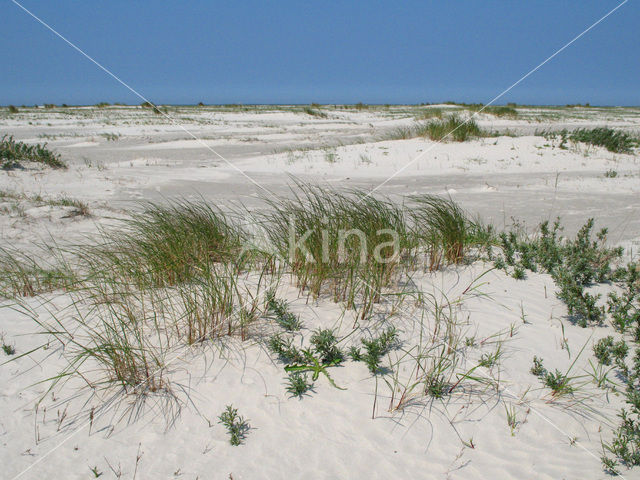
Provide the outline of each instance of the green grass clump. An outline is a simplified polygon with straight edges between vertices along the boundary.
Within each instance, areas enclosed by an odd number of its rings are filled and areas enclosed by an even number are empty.
[[[230,217],[219,210],[203,202],[191,202],[183,201],[167,205],[148,204],[144,210],[130,219],[125,220],[120,231],[105,234],[105,243],[95,250],[88,260],[95,265],[101,265],[107,274],[118,273],[121,277],[160,287],[173,285],[196,278],[204,270],[211,272],[212,264],[219,262],[234,262],[239,266],[244,258],[240,256],[247,235]]]
[[[382,138],[382,140],[398,140],[422,137],[427,137],[434,141],[454,141],[461,142],[488,135],[480,128],[473,119],[464,120],[454,115],[443,118],[436,113],[432,117],[430,114],[427,118],[437,117],[429,121],[421,121],[409,126],[401,126],[394,129]],[[424,115],[427,115],[430,110],[426,110]]]
[[[8,108],[9,113],[13,114],[18,113],[19,113],[19,109],[13,105],[9,105]]]
[[[488,241],[490,233],[477,222],[472,221],[461,207],[451,199],[447,199],[432,195],[412,196],[411,198],[415,205],[410,211],[414,226],[414,234],[421,246],[427,249],[430,270],[435,270],[445,263],[451,263],[456,264],[462,262],[470,247],[482,244]]]
[[[617,131],[613,129],[605,127],[600,127],[591,129],[579,129],[572,132],[569,136],[571,140],[604,147],[609,151],[617,153],[632,153],[633,147],[638,145],[638,140],[625,132]]]
[[[67,169],[66,165],[60,158],[60,156],[46,148],[46,144],[40,144],[30,145],[23,142],[17,141],[11,136],[4,135],[0,141],[0,168],[7,170],[23,167],[21,162],[28,161],[42,164],[57,169]]]
[[[0,247],[0,296],[11,297],[32,297],[39,294],[69,287],[75,282],[75,275],[65,263],[61,261],[50,264],[44,264],[35,260],[32,256],[14,249]]]
[[[506,116],[507,117],[517,117],[518,113],[516,109],[512,107],[508,106],[488,106],[481,112],[486,113],[500,117]]]
[[[402,207],[384,199],[378,199],[360,191],[344,193],[321,187],[298,183],[298,190],[293,192],[293,198],[267,199],[273,210],[264,214],[268,228],[267,235],[272,245],[291,270],[301,291],[305,291],[316,298],[323,292],[330,294],[335,302],[344,301],[349,309],[358,310],[362,319],[370,314],[374,304],[380,301],[382,289],[392,283],[398,274],[403,253],[410,249],[412,240]]]
[[[302,108],[303,112],[309,115],[320,118],[326,118],[327,114],[318,109],[314,108],[310,106],[306,106]]]
[[[579,129],[572,131],[565,129],[553,132],[547,131],[537,132],[536,134],[545,137],[548,141],[560,137],[560,144],[557,146],[561,149],[567,149],[567,142],[570,140],[574,142],[581,142],[593,145],[605,147],[607,150],[616,153],[633,153],[633,148],[639,146],[639,139],[625,132],[619,131],[606,127],[599,127],[591,129]]]
[[[228,405],[223,413],[218,416],[219,422],[225,426],[229,437],[229,441],[232,446],[237,446],[241,444],[246,437],[246,435],[250,428],[248,421],[238,414],[237,409],[230,405]]]
[[[465,120],[454,115],[444,119],[440,119],[421,124],[416,127],[416,133],[420,136],[426,136],[435,141],[444,141],[451,140],[459,142],[463,142],[478,137],[485,136],[485,134],[476,123],[473,119]]]

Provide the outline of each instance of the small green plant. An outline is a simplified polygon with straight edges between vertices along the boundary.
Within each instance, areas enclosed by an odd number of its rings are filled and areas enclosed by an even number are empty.
[[[288,393],[290,393],[292,397],[296,397],[301,398],[305,393],[313,388],[313,383],[308,380],[306,373],[300,372],[293,372],[288,375],[287,380],[287,384],[286,389]]]
[[[94,478],[98,478],[103,475],[103,472],[100,472],[97,466],[93,466],[95,467],[90,468],[91,473],[93,474]]]
[[[510,428],[511,434],[513,436],[515,436],[515,431],[517,427],[519,422],[517,421],[516,412],[515,406],[512,405],[508,406],[505,403],[505,410],[507,418],[507,423]]]
[[[425,393],[435,399],[441,399],[448,394],[450,390],[450,386],[443,375],[430,375],[426,380]]]
[[[572,393],[574,390],[573,386],[570,385],[570,378],[558,370],[556,369],[554,373],[547,373],[544,377],[544,384],[552,390],[554,396],[559,396]]]
[[[311,336],[310,342],[313,347],[315,354],[317,354],[323,364],[330,364],[334,365],[344,362],[344,354],[337,345],[338,341],[333,330],[329,329],[317,329]]]
[[[226,428],[230,438],[229,441],[232,446],[237,446],[241,444],[250,428],[248,421],[238,414],[237,410],[231,405],[227,405],[225,411],[218,416],[219,421],[218,423],[223,424]]]
[[[2,349],[6,355],[10,356],[16,354],[15,347],[6,343],[4,333],[0,333],[0,342],[2,345]]]
[[[293,340],[290,338],[285,339],[282,335],[277,334],[270,337],[267,343],[267,347],[272,353],[276,354],[281,361],[288,364],[295,363],[300,363],[304,362],[305,357],[293,344]]]
[[[283,300],[274,298],[276,297],[272,295],[267,300],[267,307],[270,314],[272,314],[276,321],[284,330],[292,332],[295,331],[299,331],[303,326],[298,316],[295,315],[289,311],[287,303]]]
[[[367,366],[372,375],[380,372],[381,368],[380,364],[382,357],[390,351],[398,343],[398,335],[395,327],[390,327],[377,337],[369,339],[362,339],[361,342],[365,350],[364,354],[355,346],[351,347],[350,352],[351,358],[355,361],[363,361]]]
[[[617,466],[618,465],[616,461],[615,460],[610,458],[605,455],[601,456],[601,460],[604,470],[611,475],[618,476],[619,472]]]
[[[614,169],[610,169],[606,171],[604,176],[607,178],[613,178],[617,177],[618,174],[617,171],[613,170]]]
[[[319,378],[320,372],[327,378],[331,385],[340,390],[346,390],[338,386],[332,379],[327,370],[328,367],[335,366],[339,364],[342,360],[337,359],[330,363],[326,363],[315,357],[311,351],[307,349],[303,349],[302,354],[304,357],[304,361],[296,364],[285,366],[285,372],[312,372],[312,379],[314,382]]]
[[[14,114],[19,112],[18,108],[13,105],[9,105],[8,108],[9,113]]]
[[[486,368],[490,368],[498,364],[502,354],[501,344],[498,344],[497,348],[494,353],[488,354],[482,354],[479,361],[479,365]]]
[[[625,132],[617,131],[613,129],[605,127],[600,127],[592,129],[580,129],[576,130],[569,135],[570,140],[582,142],[594,145],[603,146],[609,151],[617,153],[631,153],[633,147],[638,145],[638,140]]]
[[[593,350],[595,356],[602,365],[609,366],[614,360],[616,364],[624,365],[624,360],[628,352],[628,347],[624,340],[620,340],[619,342],[614,342],[613,336],[608,336],[601,339],[593,345]]]
[[[512,273],[513,278],[518,280],[522,280],[526,278],[526,274],[524,268],[520,267],[521,266],[517,266],[514,268],[513,275]]]
[[[538,377],[543,378],[546,376],[547,372],[546,368],[544,368],[543,364],[543,360],[539,358],[536,356],[534,356],[533,361],[533,365],[530,370],[530,372],[534,375]]]

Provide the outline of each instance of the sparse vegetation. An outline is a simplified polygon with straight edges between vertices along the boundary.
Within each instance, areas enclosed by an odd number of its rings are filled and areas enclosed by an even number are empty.
[[[463,142],[474,138],[487,136],[486,132],[480,129],[480,128],[473,119],[464,120],[454,114],[445,118],[438,118],[425,122],[421,122],[417,123],[412,126],[402,127],[398,127],[387,135],[384,139],[389,140],[406,139],[418,137],[427,137],[434,141],[442,142],[451,141]]]
[[[569,313],[579,325],[584,326],[593,323],[602,323],[604,316],[604,307],[596,305],[600,297],[591,294],[585,289],[594,283],[600,283],[612,279],[612,265],[622,254],[622,250],[618,248],[611,249],[606,246],[607,229],[602,229],[596,235],[595,241],[591,238],[594,222],[591,218],[579,231],[574,240],[560,237],[561,228],[559,219],[550,227],[548,221],[540,224],[538,237],[531,238],[515,231],[500,233],[503,258],[495,261],[495,266],[499,268],[514,267],[515,271],[526,269],[534,272],[541,269],[551,274],[559,288],[556,296],[565,302]]]
[[[558,148],[567,149],[567,141],[580,142],[592,145],[605,147],[608,151],[616,153],[632,153],[634,147],[638,146],[639,140],[628,133],[616,130],[606,127],[599,127],[591,129],[578,129],[571,132],[565,129],[555,132],[544,131],[537,133],[548,139],[555,139],[559,137],[561,141]]]
[[[66,164],[59,158],[61,157],[48,149],[46,144],[40,144],[30,145],[23,142],[14,140],[12,136],[4,135],[0,141],[0,168],[7,170],[23,167],[22,162],[32,162],[42,164],[51,168],[62,169],[66,168]]]

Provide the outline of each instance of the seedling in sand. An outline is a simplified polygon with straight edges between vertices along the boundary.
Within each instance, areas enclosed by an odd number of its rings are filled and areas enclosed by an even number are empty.
[[[315,353],[319,356],[320,360],[323,364],[327,364],[336,365],[344,361],[344,354],[337,346],[338,341],[333,330],[327,329],[318,329],[312,334],[310,341]]]
[[[237,410],[231,405],[227,405],[225,411],[219,415],[219,423],[223,424],[226,428],[230,438],[229,441],[232,446],[237,446],[241,444],[250,428],[249,422],[241,416],[239,416]]]
[[[290,393],[292,397],[296,397],[301,398],[305,393],[313,388],[313,383],[309,382],[308,378],[306,373],[298,372],[293,372],[288,375],[287,379],[287,383],[286,390]]]
[[[6,355],[10,356],[16,354],[15,347],[6,343],[4,333],[0,333],[0,342],[2,345],[2,349]]]
[[[302,363],[305,359],[304,355],[293,345],[293,340],[289,338],[285,340],[282,335],[276,334],[269,338],[267,345],[270,351],[278,356],[280,360],[288,364],[295,363]]]
[[[92,473],[94,478],[98,478],[103,475],[103,472],[100,472],[97,466],[93,466],[95,467],[90,468],[91,473]]]
[[[297,316],[289,311],[287,303],[283,300],[275,298],[274,294],[270,292],[267,302],[267,307],[270,314],[272,314],[278,324],[284,329],[291,332],[300,330],[303,326],[298,316]]]
[[[430,396],[436,399],[441,399],[450,392],[450,385],[446,381],[444,377],[440,375],[435,375],[427,378],[426,384],[425,393]]]
[[[539,358],[536,356],[534,356],[533,361],[533,365],[530,370],[530,372],[534,375],[538,377],[543,378],[546,376],[547,372],[546,368],[544,368],[543,364],[543,360]]]
[[[510,428],[512,436],[515,436],[515,431],[519,423],[516,417],[516,410],[514,405],[507,406],[505,403],[505,410],[507,417],[507,423]]]
[[[362,339],[362,344],[365,350],[363,354],[357,347],[351,347],[350,352],[351,358],[355,361],[363,361],[367,366],[370,372],[373,374],[379,373],[381,358],[391,350],[398,343],[398,335],[395,327],[390,327],[379,336],[371,339]]]
[[[554,396],[559,396],[572,393],[574,390],[573,386],[570,385],[570,378],[556,369],[554,373],[547,373],[544,379],[544,384],[552,390]]]

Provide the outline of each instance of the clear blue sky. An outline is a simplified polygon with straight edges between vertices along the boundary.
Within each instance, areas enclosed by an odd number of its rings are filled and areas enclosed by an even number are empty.
[[[486,103],[620,2],[615,0],[490,1],[470,0],[444,1],[250,1],[22,0],[22,4],[148,98],[157,103],[373,103],[413,103],[451,100]],[[640,105],[640,4],[632,0],[497,102],[545,104],[585,103],[605,105]],[[139,104],[140,100],[7,0],[0,0],[0,105],[45,103],[92,104],[101,101]]]

